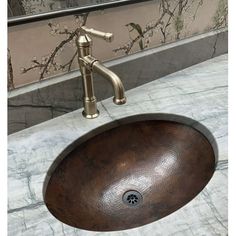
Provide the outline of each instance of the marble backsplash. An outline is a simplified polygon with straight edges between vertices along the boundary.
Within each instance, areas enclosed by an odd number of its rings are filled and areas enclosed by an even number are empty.
[[[98,39],[94,39],[93,55],[103,61],[109,60],[147,49],[155,47],[199,34],[226,27],[227,25],[227,0],[156,0],[146,2],[99,11],[74,17],[74,16],[58,18],[9,28],[8,47],[8,89],[12,89],[27,84],[78,69],[77,54],[75,43],[81,25],[85,24],[90,27],[114,33],[116,39],[110,45]]]

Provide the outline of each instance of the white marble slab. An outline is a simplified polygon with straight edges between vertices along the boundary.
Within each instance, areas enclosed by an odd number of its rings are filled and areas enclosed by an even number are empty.
[[[188,236],[195,235],[208,236],[227,235],[227,171],[228,167],[227,134],[227,54],[213,59],[136,88],[127,92],[128,104],[121,106],[114,105],[110,99],[105,100],[98,104],[101,116],[93,120],[84,119],[81,114],[81,109],[67,114],[9,136],[8,177],[8,196],[9,202],[8,227],[9,235],[39,236],[56,235],[66,235],[93,236],[97,235],[118,236],[141,236],[145,235],[152,236]],[[58,155],[72,142],[87,133],[102,125],[127,116],[148,113],[169,113],[184,116],[198,121],[210,131],[216,141],[219,150],[217,169],[212,179],[203,191],[192,201],[176,212],[156,222],[135,229],[117,232],[102,233],[92,232],[76,229],[61,223],[50,214],[43,202],[42,189],[45,177],[49,168]],[[199,125],[195,122],[194,127]]]

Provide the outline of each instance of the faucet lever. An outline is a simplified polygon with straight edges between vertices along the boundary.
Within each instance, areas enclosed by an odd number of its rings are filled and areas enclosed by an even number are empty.
[[[95,30],[92,28],[88,28],[84,26],[82,26],[81,29],[83,31],[87,34],[88,34],[95,37],[103,39],[108,42],[112,42],[114,39],[114,35],[112,33],[108,33],[96,30]]]

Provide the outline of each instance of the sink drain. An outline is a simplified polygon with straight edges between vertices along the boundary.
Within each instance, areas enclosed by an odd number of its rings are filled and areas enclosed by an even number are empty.
[[[130,190],[130,191],[125,192],[122,199],[125,204],[132,207],[135,206],[139,205],[142,201],[142,196],[139,192],[134,190]]]

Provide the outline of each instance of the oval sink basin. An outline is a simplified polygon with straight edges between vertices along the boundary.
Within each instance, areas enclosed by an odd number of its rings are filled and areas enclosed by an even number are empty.
[[[215,156],[212,146],[204,135],[192,127],[176,122],[164,120],[148,120],[144,121],[136,121],[128,124],[124,124],[101,133],[78,145],[68,154],[64,158],[52,171],[45,187],[44,199],[49,211],[59,220],[71,226],[92,231],[107,231],[122,230],[137,227],[160,219],[174,212],[189,202],[204,188],[211,178],[215,169]]]

